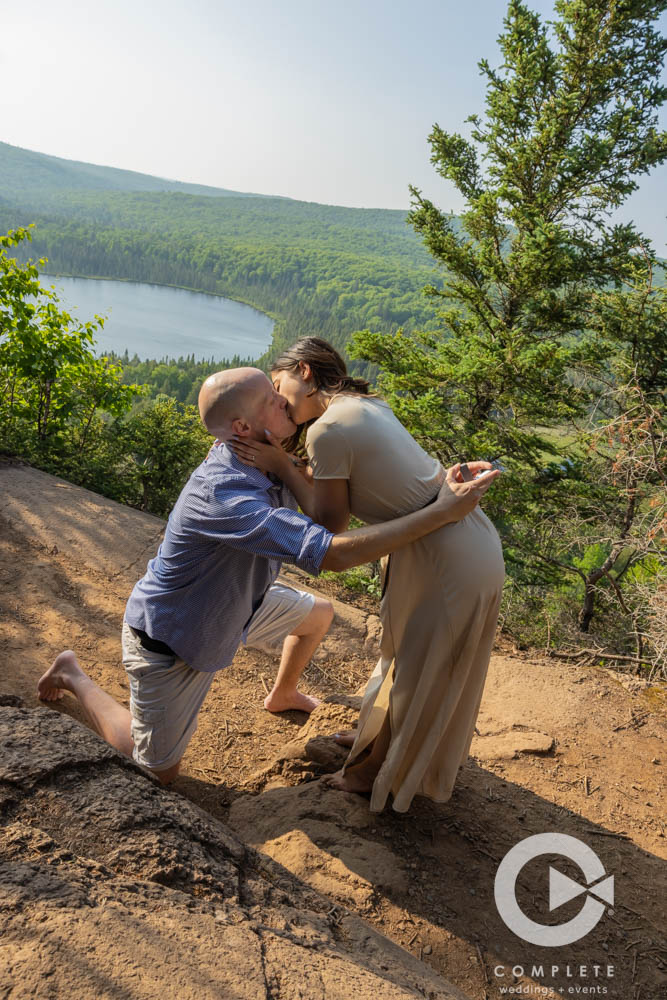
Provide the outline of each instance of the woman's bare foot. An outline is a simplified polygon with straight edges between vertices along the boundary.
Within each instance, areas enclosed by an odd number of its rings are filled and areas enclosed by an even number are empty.
[[[74,692],[74,682],[85,675],[77,660],[76,656],[72,650],[65,650],[57,656],[52,665],[41,678],[38,683],[37,692],[40,699],[44,701],[55,701],[62,698],[65,690]]]
[[[344,747],[352,747],[356,739],[357,731],[355,730],[349,730],[334,734],[333,738],[335,742]]]
[[[269,711],[275,713],[291,710],[296,710],[310,713],[321,703],[319,699],[296,690],[286,692],[274,690],[264,699],[264,707]]]
[[[365,761],[359,764],[354,765],[346,769],[345,773],[341,770],[322,779],[325,784],[337,790],[345,791],[368,796],[372,790],[373,784],[379,770],[378,766],[373,761]]]

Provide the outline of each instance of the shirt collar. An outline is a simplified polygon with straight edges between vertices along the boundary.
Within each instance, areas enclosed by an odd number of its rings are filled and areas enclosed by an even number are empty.
[[[251,483],[264,489],[281,489],[284,484],[279,478],[270,473],[265,473],[260,470],[241,461],[228,446],[224,441],[213,446],[212,453],[221,465],[231,468],[236,472],[242,474]]]

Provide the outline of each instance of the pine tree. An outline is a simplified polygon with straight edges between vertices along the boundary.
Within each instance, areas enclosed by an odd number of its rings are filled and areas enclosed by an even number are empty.
[[[599,319],[605,291],[626,295],[640,256],[654,270],[655,252],[632,224],[614,222],[613,213],[638,186],[637,179],[667,158],[667,133],[658,130],[657,112],[667,96],[660,78],[667,42],[655,29],[655,21],[667,7],[665,0],[555,0],[556,20],[545,23],[520,0],[510,0],[500,38],[500,69],[483,60],[478,65],[487,82],[485,114],[469,116],[470,139],[434,126],[430,136],[433,166],[465,197],[465,210],[457,220],[412,188],[413,206],[409,219],[444,272],[443,288],[427,287],[440,316],[439,331],[388,336],[366,330],[356,335],[351,353],[381,365],[380,386],[401,419],[426,447],[447,462],[461,458],[500,457],[511,472],[487,498],[487,507],[503,530],[516,578],[527,584],[556,584],[563,571],[557,562],[547,564],[536,546],[536,528],[548,514],[557,516],[565,492],[575,505],[594,504],[598,485],[575,442],[577,428],[591,412],[620,345],[604,333]],[[572,565],[586,547],[580,537],[564,560]]]

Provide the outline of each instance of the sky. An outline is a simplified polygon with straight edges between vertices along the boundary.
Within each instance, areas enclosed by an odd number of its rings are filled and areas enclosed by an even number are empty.
[[[412,183],[444,209],[458,211],[463,203],[453,187],[438,177],[430,161],[429,132],[436,121],[444,130],[465,132],[464,118],[483,109],[484,83],[476,63],[482,57],[499,64],[497,40],[506,6],[504,0],[201,0],[56,0],[32,0],[28,3],[0,0],[0,141],[54,155],[225,188],[356,207],[408,208]],[[662,255],[667,250],[667,166],[647,177],[619,213],[619,219],[633,219]],[[529,5],[546,19],[554,12],[550,0],[530,0]],[[660,117],[667,128],[667,110]]]

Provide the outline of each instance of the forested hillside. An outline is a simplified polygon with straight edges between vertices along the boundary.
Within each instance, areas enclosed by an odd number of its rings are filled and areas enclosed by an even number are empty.
[[[406,214],[400,211],[351,209],[283,199],[236,196],[216,197],[170,191],[90,190],[85,165],[73,164],[68,174],[71,190],[52,184],[51,158],[29,153],[21,180],[19,156],[7,157],[5,146],[5,159],[0,158],[0,229],[36,224],[32,246],[22,252],[49,258],[49,270],[68,274],[122,278],[180,285],[244,300],[275,317],[274,349],[306,333],[318,333],[342,348],[356,329],[392,332],[398,328],[433,327],[436,318],[422,291],[425,285],[441,280],[420,241],[406,221]],[[115,183],[129,184],[133,175],[109,170]],[[49,181],[41,182],[46,170]]]
[[[231,195],[242,196],[240,192],[234,192],[226,189],[175,181],[131,171],[65,159],[25,149],[0,142],[0,173],[3,195],[9,198],[20,197],[31,189],[42,198],[69,190],[173,191],[217,197]]]
[[[638,186],[638,176],[667,160],[667,133],[658,129],[657,111],[667,100],[667,88],[659,85],[667,42],[654,27],[659,6],[558,0],[554,31],[520,0],[510,0],[500,41],[499,70],[480,62],[487,84],[485,115],[473,114],[470,140],[435,125],[429,138],[436,173],[454,183],[466,206],[458,220],[413,188],[409,228],[403,212],[359,211],[278,199],[211,197],[176,192],[42,189],[27,177],[24,189],[0,204],[0,227],[36,222],[34,244],[23,229],[0,238],[0,324],[8,334],[0,346],[0,449],[144,510],[166,515],[186,478],[210,446],[193,403],[196,386],[208,371],[189,354],[176,363],[96,358],[92,346],[99,323],[78,325],[40,284],[37,268],[18,264],[15,258],[45,254],[60,271],[177,283],[242,298],[277,317],[272,351],[303,333],[317,332],[348,351],[361,366],[375,365],[376,385],[406,428],[445,466],[474,457],[499,457],[506,469],[483,503],[502,538],[507,574],[501,613],[502,626],[521,644],[541,647],[580,662],[619,663],[653,677],[667,672],[666,457],[667,289],[654,247],[631,223],[617,225],[613,213]],[[631,68],[628,46],[643,53]],[[377,581],[367,578],[356,582],[371,591]]]

